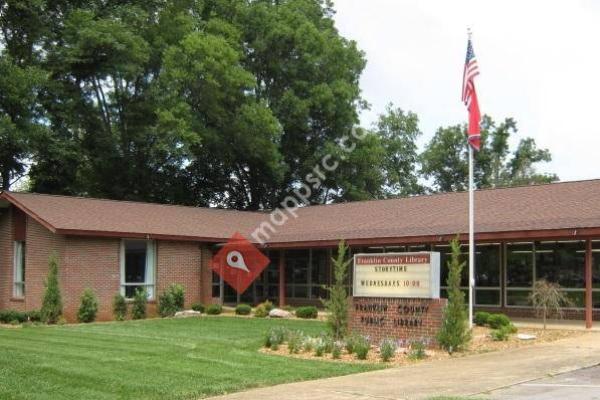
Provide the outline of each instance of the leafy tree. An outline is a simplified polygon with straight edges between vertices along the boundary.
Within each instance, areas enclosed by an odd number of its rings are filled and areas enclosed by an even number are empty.
[[[332,259],[333,263],[334,282],[331,286],[325,287],[329,294],[329,298],[322,301],[328,312],[327,323],[335,339],[340,339],[346,336],[348,328],[348,296],[346,290],[346,286],[348,267],[352,260],[347,258],[348,247],[343,240],[339,242],[336,257]]]
[[[40,312],[42,321],[49,324],[56,324],[62,315],[62,308],[63,306],[61,293],[58,280],[58,258],[55,252],[49,257],[49,269],[47,278],[45,282],[45,289],[42,301],[42,306]]]
[[[505,119],[502,123],[497,124],[488,116],[484,116],[482,126],[481,151],[475,152],[474,175],[474,181],[478,188],[511,186],[518,185],[540,183],[548,183],[559,179],[555,174],[542,174],[537,172],[535,168],[538,163],[551,161],[551,156],[548,150],[537,148],[534,139],[530,138],[523,139],[515,150],[511,152],[508,141],[511,135],[517,132],[516,122],[510,118]],[[462,191],[468,189],[468,146],[463,125],[456,125],[439,129],[421,154],[421,171],[423,177],[432,181],[432,192]]]
[[[554,315],[563,318],[562,307],[572,306],[572,302],[558,284],[549,282],[544,279],[540,279],[535,282],[531,293],[529,299],[535,310],[537,315],[543,319],[543,328],[546,329],[547,319]]]
[[[451,250],[451,258],[448,263],[449,274],[447,279],[448,293],[448,303],[443,313],[442,325],[440,330],[436,336],[441,347],[447,350],[450,354],[456,351],[461,351],[467,345],[471,338],[471,333],[469,327],[464,297],[464,293],[460,290],[461,273],[466,263],[460,261],[461,253],[460,244],[456,238],[450,242]]]

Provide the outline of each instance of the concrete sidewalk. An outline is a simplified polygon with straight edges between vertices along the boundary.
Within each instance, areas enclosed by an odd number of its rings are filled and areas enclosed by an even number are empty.
[[[275,400],[285,399],[312,400],[328,400],[405,399],[419,399],[442,395],[469,395],[478,394],[555,374],[571,371],[600,364],[600,332],[588,332],[577,337],[500,352],[495,352],[431,362],[425,362],[414,365],[327,379],[287,384],[235,393],[214,398],[223,400],[246,399]]]

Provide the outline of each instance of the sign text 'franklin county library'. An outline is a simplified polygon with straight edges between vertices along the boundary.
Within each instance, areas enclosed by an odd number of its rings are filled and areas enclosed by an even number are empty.
[[[386,338],[409,341],[418,339],[431,345],[435,340],[435,336],[441,324],[443,307],[447,304],[445,299],[440,299],[440,257],[438,252],[421,252],[413,253],[355,254],[354,259],[353,302],[351,324],[351,330],[366,335],[377,341]]]

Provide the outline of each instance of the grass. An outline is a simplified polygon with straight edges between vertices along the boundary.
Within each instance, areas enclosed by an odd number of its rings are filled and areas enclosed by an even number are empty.
[[[259,353],[263,335],[271,326],[283,325],[293,329],[315,334],[325,330],[323,323],[312,321],[290,321],[228,317],[206,317],[182,319],[163,319],[79,325],[25,327],[21,329],[0,329],[0,399],[190,399],[232,392],[254,387],[355,373],[381,368],[375,365],[360,365],[296,359]]]

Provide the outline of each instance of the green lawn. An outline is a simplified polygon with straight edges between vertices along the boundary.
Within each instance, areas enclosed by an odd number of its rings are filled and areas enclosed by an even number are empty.
[[[272,326],[281,325],[315,334],[326,329],[322,323],[314,321],[288,321],[248,318],[224,317],[184,318],[80,325],[25,327],[21,329],[0,328],[0,399],[190,399],[242,390],[246,388],[360,372],[378,368],[371,365],[351,365],[331,362],[302,360],[259,353],[263,334]]]

